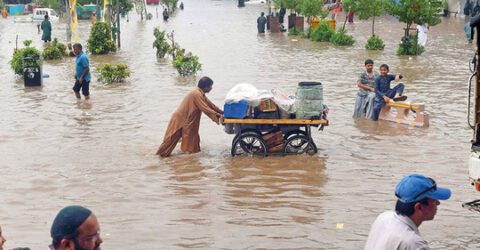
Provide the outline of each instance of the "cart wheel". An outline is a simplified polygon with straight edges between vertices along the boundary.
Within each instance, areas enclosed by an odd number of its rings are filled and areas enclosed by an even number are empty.
[[[235,134],[235,135],[232,141],[232,149],[235,142],[239,136],[243,134],[252,133],[256,134],[261,137],[261,132],[257,131],[259,130],[251,129],[246,129],[242,131],[240,132],[242,133],[237,134],[239,133]]]
[[[290,136],[297,135],[302,135],[306,136],[306,132],[301,130],[293,130],[288,132],[284,135],[284,139],[287,140]]]
[[[289,154],[301,154],[305,153],[309,155],[313,155],[317,153],[317,148],[314,142],[304,135],[294,135],[287,139],[283,148],[283,152]]]
[[[248,133],[243,133],[239,136],[233,141],[232,146],[231,152],[232,156],[245,155],[266,155],[266,145],[264,141],[261,136],[254,132],[246,132]]]

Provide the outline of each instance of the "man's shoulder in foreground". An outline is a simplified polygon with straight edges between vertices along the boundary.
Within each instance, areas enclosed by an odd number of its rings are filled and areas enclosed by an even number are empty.
[[[365,247],[366,250],[396,249],[402,250],[413,249],[411,250],[424,249],[429,249],[428,244],[419,234],[416,226],[408,217],[404,216],[398,215],[393,211],[388,211],[379,215],[372,226]]]

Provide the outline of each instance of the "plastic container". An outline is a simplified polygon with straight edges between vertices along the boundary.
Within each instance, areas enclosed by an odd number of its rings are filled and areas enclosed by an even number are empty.
[[[224,117],[227,118],[243,119],[247,114],[248,106],[248,101],[246,100],[241,100],[241,101],[237,103],[225,104],[224,107]]]
[[[298,99],[319,100],[323,100],[323,86],[318,82],[300,82],[298,85],[296,93],[296,98]]]
[[[319,116],[323,111],[323,88],[320,82],[300,82],[297,87],[295,104],[296,108],[296,119],[310,119],[315,116]]]

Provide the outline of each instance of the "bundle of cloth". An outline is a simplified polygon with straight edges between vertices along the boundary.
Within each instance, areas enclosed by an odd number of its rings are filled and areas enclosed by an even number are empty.
[[[248,100],[248,106],[255,108],[259,106],[262,100],[270,99],[274,101],[278,108],[287,113],[292,114],[296,112],[295,103],[295,96],[289,96],[276,89],[267,90],[263,89],[257,89],[254,85],[247,83],[242,83],[234,86],[227,94],[225,100],[225,104],[237,103],[243,100]]]

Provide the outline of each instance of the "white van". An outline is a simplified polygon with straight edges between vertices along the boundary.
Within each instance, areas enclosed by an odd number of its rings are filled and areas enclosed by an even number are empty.
[[[44,20],[45,19],[44,17],[47,13],[50,21],[58,21],[59,18],[57,12],[56,14],[55,10],[48,8],[37,8],[33,10],[33,21],[36,22],[40,22]]]

